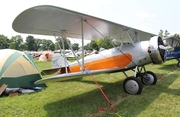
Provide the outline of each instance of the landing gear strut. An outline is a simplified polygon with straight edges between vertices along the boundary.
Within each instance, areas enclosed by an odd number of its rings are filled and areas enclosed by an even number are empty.
[[[153,72],[149,71],[146,71],[145,67],[144,66],[140,67],[140,70],[139,67],[136,67],[134,71],[133,69],[135,75],[134,76],[128,77],[126,73],[124,72],[123,72],[127,78],[125,79],[123,83],[123,87],[125,92],[132,95],[136,94],[140,94],[142,92],[143,84],[146,85],[155,85],[157,81],[157,77],[156,76]],[[142,70],[144,70],[144,73],[142,73]]]

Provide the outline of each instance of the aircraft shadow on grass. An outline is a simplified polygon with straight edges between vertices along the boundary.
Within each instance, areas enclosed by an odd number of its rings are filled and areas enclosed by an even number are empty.
[[[156,83],[156,86],[151,87],[145,86],[144,90],[147,90],[138,96],[134,95],[134,96],[126,94],[120,86],[124,85],[123,84],[123,80],[113,83],[102,82],[98,82],[102,87],[107,96],[110,100],[113,105],[115,106],[116,110],[116,112],[112,109],[105,114],[114,114],[125,115],[130,112],[130,115],[137,116],[143,111],[154,101],[159,97],[161,93],[167,93],[167,94],[180,96],[180,90],[178,89],[172,89],[168,87],[179,77],[178,74],[174,73],[169,76],[168,77],[161,80]],[[49,117],[53,115],[54,115],[55,110],[57,112],[55,116],[93,116],[98,113],[98,109],[97,111],[98,106],[107,108],[108,104],[107,102],[101,93],[99,89],[96,89],[89,92],[79,95],[70,98],[47,104],[44,107],[48,114],[47,116]],[[73,82],[75,81],[90,84],[95,84],[93,80],[83,81],[82,81],[80,77],[79,79],[69,80],[66,82]],[[166,68],[169,67],[174,67],[174,64],[170,64],[165,67],[162,66],[160,69],[163,69],[169,71],[171,70]],[[143,101],[143,104],[139,103],[140,102],[135,100],[145,100],[147,101]],[[163,74],[157,74],[157,76],[161,76]],[[129,107],[131,105],[137,105],[135,106]],[[149,97],[146,100],[145,97]],[[119,100],[120,101],[123,100],[120,104]],[[87,87],[83,87],[81,88],[85,88]],[[129,106],[127,106],[127,102],[128,104]],[[86,114],[89,113],[89,115]],[[65,82],[67,81],[62,81]],[[136,108],[139,107],[138,109]]]
[[[168,61],[163,64],[159,67],[159,69],[167,71],[171,71],[175,70],[179,68],[177,63],[176,60],[170,60],[171,62]]]

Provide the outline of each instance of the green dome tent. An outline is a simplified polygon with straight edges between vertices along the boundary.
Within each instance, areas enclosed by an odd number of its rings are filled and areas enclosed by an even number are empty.
[[[40,79],[41,79],[41,77],[37,68],[35,64],[33,59],[25,53],[20,51],[9,49],[4,49],[0,50],[0,86],[3,84],[7,84],[8,86],[6,87],[11,88],[29,87],[33,88],[36,87],[46,87],[46,85],[44,84],[39,85],[35,85],[34,82]]]

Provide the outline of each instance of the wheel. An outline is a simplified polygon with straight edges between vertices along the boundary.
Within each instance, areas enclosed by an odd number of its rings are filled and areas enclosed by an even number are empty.
[[[149,71],[146,72],[146,74],[145,72],[141,78],[142,83],[146,85],[155,85],[157,81],[157,77],[156,76],[153,72]]]
[[[180,61],[178,61],[178,67],[180,67]]]
[[[123,83],[123,87],[125,92],[132,95],[136,94],[140,94],[142,91],[142,85],[141,81],[137,78],[133,77],[129,77],[125,79]]]

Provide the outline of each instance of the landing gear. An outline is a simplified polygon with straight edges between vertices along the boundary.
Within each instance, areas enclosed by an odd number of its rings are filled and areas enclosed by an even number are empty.
[[[134,77],[129,77],[127,78],[126,78],[123,84],[124,91],[129,94],[133,94],[132,95],[136,94],[140,94],[142,91],[142,84],[140,80]]]
[[[143,88],[143,84],[146,85],[155,85],[157,81],[157,77],[156,76],[153,72],[149,71],[146,71],[144,66],[142,66],[141,68],[140,66],[140,70],[137,66],[135,70],[133,70],[135,75],[131,77],[130,76],[129,78],[125,72],[123,72],[127,77],[124,81],[123,83],[123,87],[125,92],[132,95],[136,94],[140,94],[141,93]],[[144,70],[144,73],[142,73],[142,70]]]
[[[180,67],[180,61],[178,61],[178,67]]]
[[[141,78],[142,83],[146,85],[155,85],[157,81],[157,77],[156,76],[153,72],[149,71],[148,70],[145,74],[144,72]]]

